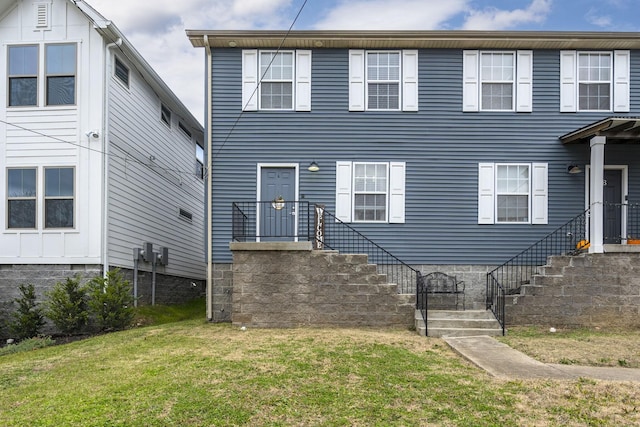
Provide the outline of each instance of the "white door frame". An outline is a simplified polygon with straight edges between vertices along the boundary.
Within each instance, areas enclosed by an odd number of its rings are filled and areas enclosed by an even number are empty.
[[[295,168],[295,202],[299,200],[299,163],[257,163],[256,176],[256,200],[257,202],[261,200],[261,172],[262,168]],[[296,202],[295,211],[296,215],[294,227],[295,241],[298,242],[298,207]],[[260,226],[260,216],[258,213],[261,204],[257,203],[256,208],[256,233],[259,234]],[[260,242],[260,238],[256,236],[256,242]]]
[[[604,165],[604,170],[622,170],[621,185],[622,185],[621,194],[621,198],[620,203],[622,204],[621,217],[621,228],[622,244],[626,244],[627,230],[627,208],[625,204],[628,198],[628,165]],[[589,209],[590,205],[590,181],[591,165],[585,165],[585,210]],[[586,235],[589,235],[590,226],[589,228],[590,216],[588,216],[586,223]]]

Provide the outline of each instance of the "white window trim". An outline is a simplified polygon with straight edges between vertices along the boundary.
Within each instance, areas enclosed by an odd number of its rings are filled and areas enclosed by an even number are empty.
[[[22,231],[24,230],[31,231],[40,229],[38,220],[39,218],[38,212],[39,214],[40,203],[38,199],[39,191],[38,193],[39,171],[37,166],[28,166],[20,167],[21,166],[12,167],[14,166],[5,168],[5,186],[4,191],[6,191],[5,197],[6,215],[6,220],[4,226],[5,231],[10,232]],[[18,197],[13,197],[8,194],[8,178],[9,170],[35,170],[35,195],[31,197],[22,196]],[[24,227],[9,227],[9,202],[12,200],[34,200],[35,209],[34,227],[22,228]]]
[[[396,223],[405,223],[405,206],[406,190],[405,186],[406,162],[340,161],[336,161],[336,199],[335,212],[336,218],[346,223],[369,223],[373,224]],[[386,213],[386,217],[384,221],[358,221],[354,220],[355,198],[354,184],[355,178],[353,173],[355,164],[384,164],[387,166]]]
[[[43,78],[42,81],[44,87],[43,94],[43,105],[47,108],[63,108],[74,107],[78,105],[78,80],[80,44],[72,42],[53,42],[53,43],[44,43],[44,57],[42,67]],[[47,48],[50,46],[65,46],[72,45],[75,47],[75,66],[73,74],[74,84],[74,104],[49,104],[49,101],[47,97],[48,91],[48,77],[67,77],[71,75],[66,73],[59,74],[51,73],[52,74],[47,73],[47,54],[48,56]]]
[[[296,58],[295,51],[289,50],[282,50],[278,51],[274,50],[260,50],[258,54],[258,76],[260,80],[260,84],[258,86],[258,109],[266,111],[293,111],[295,107],[296,101]],[[262,90],[263,86],[262,83],[290,83],[292,92],[291,97],[291,108],[267,108],[262,106]],[[292,60],[291,71],[292,75],[290,79],[266,79],[266,72],[262,74],[262,54],[273,54],[274,56],[286,54],[291,54]]]
[[[398,50],[369,50],[365,52],[365,111],[401,111],[403,104],[403,95],[402,91],[403,87],[403,68],[402,51]],[[398,80],[376,80],[370,79],[368,69],[368,62],[369,54],[379,54],[382,53],[387,53],[398,54],[399,64]],[[398,84],[398,108],[372,108],[368,107],[369,91],[370,84]]]
[[[44,166],[42,172],[42,228],[44,231],[59,230],[76,230],[78,226],[77,221],[77,171],[75,166],[55,166],[52,165],[48,166]],[[73,196],[46,196],[46,169],[71,169],[73,172]],[[46,227],[46,204],[47,200],[67,200],[71,199],[73,204],[73,217],[72,219],[73,227]]]
[[[363,50],[353,49],[349,51],[349,111],[376,111],[380,112],[389,111],[418,111],[419,105],[418,87],[419,83],[418,63],[419,55],[418,50]],[[400,57],[399,106],[397,109],[371,109],[367,108],[368,90],[367,61],[367,53],[379,53],[382,52],[398,52]]]
[[[463,112],[533,112],[533,51],[529,50],[465,50],[463,53]],[[481,56],[485,53],[505,53],[514,55],[514,71],[512,108],[508,110],[506,109],[481,109],[482,80],[481,77]]]
[[[312,66],[312,50],[292,50],[278,51],[280,53],[293,53],[292,101],[292,108],[282,109],[268,109],[262,108],[260,104],[261,96],[260,82],[262,77],[260,73],[260,54],[268,52],[276,53],[277,51],[271,50],[243,49],[242,54],[242,111],[311,111],[311,88]]]
[[[602,51],[585,51],[568,50],[560,52],[560,112],[630,112],[630,51],[626,50]],[[578,56],[582,53],[602,53],[610,54],[612,59],[611,86],[610,94],[611,97],[610,110],[583,110],[579,109],[578,70]]]
[[[478,224],[521,225],[534,224],[548,224],[548,163],[502,162],[500,163],[479,163],[478,182]],[[530,184],[529,193],[529,217],[527,222],[513,222],[497,221],[497,176],[496,171],[498,166],[503,166],[505,165],[525,165],[529,166],[529,180]]]

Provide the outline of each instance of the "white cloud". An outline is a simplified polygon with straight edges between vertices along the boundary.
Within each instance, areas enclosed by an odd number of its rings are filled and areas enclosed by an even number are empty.
[[[603,15],[594,9],[591,9],[586,13],[585,18],[587,22],[598,27],[605,28],[610,28],[613,23],[611,16],[607,15]]]
[[[467,9],[468,0],[447,0],[443,1],[407,0],[343,0],[322,19],[313,26],[317,29],[356,30],[419,30],[437,29],[448,20]]]
[[[551,9],[552,0],[533,0],[529,6],[525,9],[503,10],[491,7],[480,10],[473,10],[469,12],[465,23],[462,29],[469,30],[504,30],[513,28],[517,26],[529,23],[543,23]]]

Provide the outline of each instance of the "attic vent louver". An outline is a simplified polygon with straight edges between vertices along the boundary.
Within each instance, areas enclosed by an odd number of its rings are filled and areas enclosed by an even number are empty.
[[[35,3],[34,6],[35,10],[36,26],[37,29],[50,29],[50,8],[51,4],[48,2],[41,2],[39,3]]]

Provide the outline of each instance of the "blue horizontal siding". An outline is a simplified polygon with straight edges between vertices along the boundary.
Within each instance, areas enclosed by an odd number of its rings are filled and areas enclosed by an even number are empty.
[[[559,50],[534,51],[533,113],[497,112],[462,113],[462,50],[421,50],[419,55],[419,112],[348,112],[348,51],[340,49],[313,50],[312,73],[312,112],[241,112],[241,49],[220,49],[213,52],[213,192],[213,254],[215,262],[228,262],[232,201],[256,199],[256,163],[300,163],[300,193],[302,199],[324,204],[333,212],[335,201],[335,162],[341,160],[366,161],[406,161],[406,222],[402,224],[352,224],[359,230],[405,261],[414,264],[495,264],[504,261],[584,210],[584,174],[568,175],[566,169],[569,163],[589,163],[589,148],[587,144],[563,146],[557,137],[613,114],[601,113],[559,113]],[[477,225],[477,171],[479,162],[546,162],[549,166],[549,225]],[[606,146],[606,164],[629,164],[630,200],[640,201],[640,145]],[[640,52],[632,51],[632,115],[640,115]],[[305,168],[313,159],[320,164],[320,173],[310,173]]]

